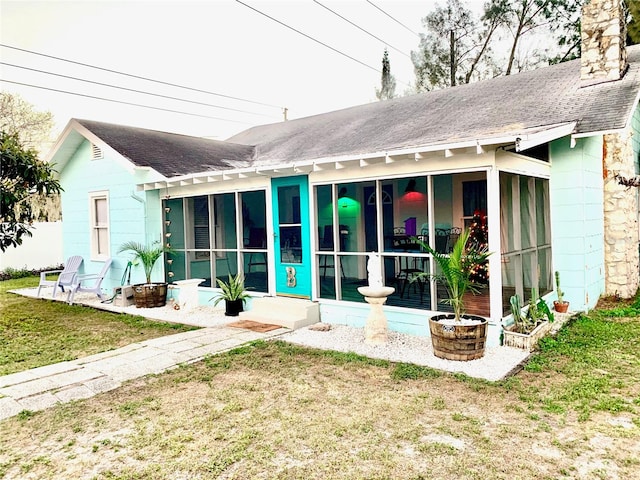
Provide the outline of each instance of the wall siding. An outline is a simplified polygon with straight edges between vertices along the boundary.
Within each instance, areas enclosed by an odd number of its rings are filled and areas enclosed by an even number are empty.
[[[594,137],[578,139],[574,148],[570,147],[570,138],[566,137],[551,143],[550,152],[552,162],[550,184],[553,261],[554,269],[560,272],[562,289],[573,310],[587,310],[593,308],[604,291],[604,228],[602,162],[603,137]]]
[[[62,207],[64,222],[63,240],[64,258],[74,255],[80,255],[84,258],[83,271],[87,273],[96,273],[102,266],[102,262],[91,261],[90,238],[89,192],[98,191],[109,191],[110,251],[114,261],[102,285],[105,292],[110,295],[113,288],[121,285],[121,280],[130,256],[124,253],[118,254],[119,246],[126,241],[136,241],[144,243],[162,239],[160,205],[158,192],[135,192],[135,185],[142,180],[141,175],[123,167],[121,162],[114,160],[114,154],[105,148],[103,159],[91,160],[91,146],[88,141],[84,141],[62,171],[60,176],[64,189],[62,196]],[[139,266],[134,268],[131,278],[132,284],[144,281],[143,269]],[[162,262],[158,262],[158,266],[154,271],[153,279],[159,281],[163,280]],[[148,225],[153,225],[153,229],[148,229]]]

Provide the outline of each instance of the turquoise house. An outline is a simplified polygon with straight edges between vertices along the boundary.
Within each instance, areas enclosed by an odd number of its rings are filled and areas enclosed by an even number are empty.
[[[367,283],[367,259],[371,251],[379,255],[384,283],[396,288],[384,306],[390,330],[428,336],[428,316],[449,310],[443,286],[419,274],[434,272],[434,262],[415,237],[446,253],[462,229],[469,228],[486,241],[492,254],[482,278],[485,287],[480,295],[467,300],[467,311],[490,318],[489,345],[498,344],[503,326],[509,322],[509,297],[516,293],[527,301],[533,286],[550,302],[555,299],[554,271],[560,271],[563,290],[572,310],[589,310],[602,295],[634,296],[639,284],[638,198],[636,189],[628,186],[639,172],[640,132],[640,48],[588,34],[591,29],[621,22],[617,11],[591,19],[585,9],[582,59],[510,76],[248,129],[223,142],[80,119],[71,120],[51,153],[65,191],[62,196],[65,257],[82,254],[86,271],[98,271],[105,258],[115,258],[103,287],[108,291],[123,284],[128,255],[117,253],[120,245],[129,240],[168,243],[176,252],[154,270],[154,280],[166,280],[178,295],[178,280],[199,279],[199,303],[208,304],[217,291],[215,279],[242,272],[253,297],[250,309],[262,298],[294,298],[317,306],[321,321],[362,327],[370,309],[356,288]],[[143,282],[142,270],[133,268],[131,283]],[[612,66],[597,59],[617,58]],[[274,311],[272,323],[284,312]]]

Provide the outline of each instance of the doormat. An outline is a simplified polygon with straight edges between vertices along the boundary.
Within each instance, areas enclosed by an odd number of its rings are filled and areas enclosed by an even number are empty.
[[[241,320],[229,323],[228,326],[238,328],[244,328],[253,331],[261,333],[271,331],[282,327],[278,325],[260,323],[248,320]]]

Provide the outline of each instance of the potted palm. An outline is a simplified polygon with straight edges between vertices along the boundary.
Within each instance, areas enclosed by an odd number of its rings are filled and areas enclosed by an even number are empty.
[[[134,300],[137,308],[145,308],[160,307],[166,305],[167,287],[167,282],[151,282],[151,273],[157,261],[161,258],[164,253],[170,253],[171,249],[157,242],[150,245],[146,245],[133,241],[122,244],[118,253],[129,252],[133,253],[133,264],[141,263],[143,267],[146,279],[146,283],[133,285]]]
[[[225,300],[225,315],[230,316],[238,316],[239,313],[243,311],[243,307],[246,299],[250,297],[244,286],[244,276],[240,273],[234,276],[228,274],[228,283],[222,280],[217,278],[216,281],[221,290],[221,294],[209,300],[214,300],[214,306],[217,306],[221,301]]]
[[[430,275],[445,285],[449,297],[444,301],[450,305],[454,314],[442,314],[431,317],[429,323],[434,353],[436,357],[452,360],[470,360],[481,358],[484,354],[487,330],[487,318],[465,314],[464,303],[464,296],[467,292],[478,293],[478,285],[471,278],[472,273],[478,265],[483,265],[487,260],[490,254],[485,247],[481,247],[475,242],[469,242],[471,230],[466,228],[460,235],[453,247],[452,251],[448,254],[437,252],[424,242],[420,242],[423,248],[432,255],[439,268],[439,273]]]

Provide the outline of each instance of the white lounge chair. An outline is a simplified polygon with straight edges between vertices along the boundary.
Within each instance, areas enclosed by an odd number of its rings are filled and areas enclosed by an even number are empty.
[[[75,296],[76,292],[86,292],[95,293],[101,301],[103,300],[103,296],[101,288],[101,284],[112,262],[112,258],[108,258],[105,262],[100,272],[96,274],[86,274],[76,275],[74,282],[68,289],[67,300],[68,304],[72,304]]]
[[[63,270],[59,270],[45,271],[40,273],[40,280],[38,288],[37,296],[40,296],[41,289],[44,287],[53,287],[52,298],[55,298],[58,285],[64,293],[64,286],[68,287],[74,283],[75,278],[84,259],[80,256],[70,256],[66,263]],[[47,275],[51,275],[57,273],[59,273],[58,277],[54,280],[47,280]]]

